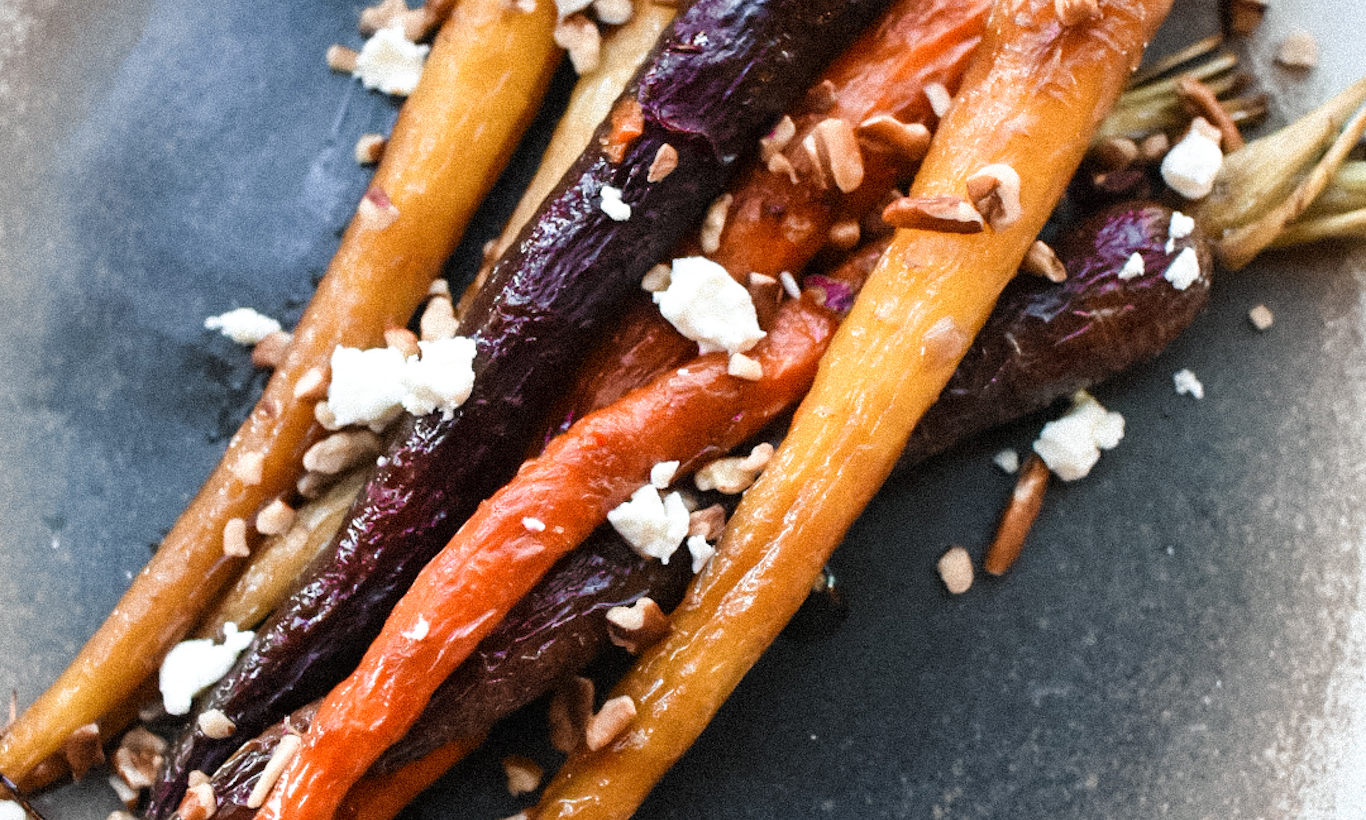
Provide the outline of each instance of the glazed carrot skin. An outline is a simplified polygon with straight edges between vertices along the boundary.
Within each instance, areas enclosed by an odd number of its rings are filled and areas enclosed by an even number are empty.
[[[397,606],[355,672],[332,691],[324,701],[285,780],[262,810],[261,819],[310,820],[331,815],[338,795],[362,774],[383,750],[406,733],[435,689],[561,555],[576,547],[613,509],[647,481],[652,465],[675,459],[685,463],[731,448],[751,437],[806,389],[814,372],[814,357],[791,355],[790,347],[807,348],[832,333],[837,319],[825,311],[802,311],[794,300],[780,313],[770,334],[750,353],[763,365],[764,377],[755,383],[727,375],[725,354],[708,354],[585,419],[551,442],[542,455],[524,464],[515,479],[485,502],[421,574]],[[658,423],[667,418],[687,423]]]
[[[727,696],[799,606],[823,564],[894,465],[917,419],[936,397],[1049,214],[1083,155],[1089,136],[1116,97],[1169,6],[1168,0],[1102,0],[1100,19],[1069,28],[1060,25],[1052,2],[1005,0],[994,9],[981,52],[940,128],[912,189],[913,195],[964,195],[966,178],[987,163],[1006,163],[1020,171],[1023,217],[1008,228],[971,235],[900,230],[822,360],[818,376],[778,453],[732,517],[714,559],[672,618],[672,634],[645,652],[613,693],[633,697],[639,713],[629,728],[631,742],[573,755],[548,787],[533,814],[538,820],[630,817],[657,780],[691,744]]]
[[[336,345],[367,346],[381,344],[385,327],[405,324],[456,244],[466,222],[487,193],[537,107],[560,55],[552,42],[553,12],[545,7],[532,14],[506,12],[504,4],[472,2],[443,27],[428,58],[424,79],[404,106],[372,184],[396,206],[399,218],[382,230],[354,219],[312,302],[298,324],[290,351],[217,467],[108,619],[54,684],[24,714],[0,742],[0,771],[21,783],[34,765],[59,747],[75,728],[96,720],[115,707],[156,670],[165,651],[184,636],[240,568],[241,560],[223,555],[223,528],[233,517],[249,520],[272,498],[292,495],[304,452],[321,434],[313,419],[313,401],[294,398],[295,386],[313,368],[325,368]],[[264,456],[260,481],[251,482],[244,458]]]
[[[934,82],[954,91],[980,41],[990,4],[989,0],[899,0],[820,77],[830,84],[830,98],[815,93],[791,112],[796,134],[783,152],[799,174],[795,182],[787,173],[770,171],[762,162],[747,169],[731,188],[733,199],[717,251],[708,255],[744,284],[751,272],[777,277],[783,270],[798,274],[827,243],[830,229],[838,220],[858,219],[871,210],[913,168],[915,160],[867,143],[863,147],[864,182],[850,193],[817,181],[801,140],[822,120],[835,117],[855,126],[876,114],[890,115],[905,123],[932,124],[935,119],[924,88]],[[636,301],[610,337],[596,348],[571,394],[574,398],[565,413],[573,418],[602,406],[691,356],[694,346],[671,329],[647,298]]]

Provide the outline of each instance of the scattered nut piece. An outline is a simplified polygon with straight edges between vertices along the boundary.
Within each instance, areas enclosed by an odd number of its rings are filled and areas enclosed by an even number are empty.
[[[255,524],[258,532],[264,535],[281,535],[288,531],[295,519],[296,511],[282,499],[276,498],[258,512]]]
[[[364,166],[378,164],[382,156],[388,140],[381,134],[375,133],[365,133],[358,138],[354,148],[354,157],[357,164]]]
[[[636,704],[629,695],[622,695],[605,702],[600,710],[589,719],[585,732],[585,745],[591,751],[597,751],[605,747],[623,733],[637,714]]]
[[[733,194],[725,193],[715,199],[711,204],[706,212],[699,234],[699,240],[702,251],[706,254],[713,254],[719,249],[722,234],[724,230],[731,205],[733,201]]]
[[[288,732],[281,736],[271,756],[246,801],[247,808],[256,809],[263,805],[282,774],[297,753],[302,744],[302,736]]]
[[[217,811],[217,803],[212,784],[206,782],[187,789],[176,811],[176,816],[181,820],[207,820]]]
[[[785,154],[777,153],[768,159],[767,164],[767,168],[771,173],[781,175],[786,175],[794,185],[798,183],[799,178],[795,167]]]
[[[726,522],[726,510],[721,504],[714,504],[708,507],[690,512],[688,536],[699,536],[710,542],[718,540],[724,530]]]
[[[773,453],[773,446],[764,442],[755,446],[749,455],[744,457],[730,457],[718,459],[704,466],[694,474],[694,484],[701,491],[714,490],[727,494],[738,494],[748,488],[767,464]]]
[[[334,431],[341,429],[344,425],[339,424],[335,414],[326,400],[322,400],[317,402],[314,406],[314,413],[315,419],[325,430]]]
[[[942,195],[926,197],[902,197],[893,201],[882,211],[882,218],[888,224],[898,228],[908,228],[957,233],[978,233],[986,227],[982,216],[967,200],[954,196]]]
[[[1239,36],[1245,36],[1254,32],[1260,25],[1265,15],[1268,5],[1268,0],[1227,0],[1223,5],[1226,25],[1230,33]]]
[[[888,114],[880,114],[868,118],[861,122],[854,131],[858,137],[865,142],[891,152],[906,163],[917,161],[924,157],[929,145],[931,137],[929,129],[921,123],[905,123]]]
[[[430,284],[427,293],[427,297],[440,297],[451,298],[452,296],[449,284],[445,278],[437,276]]]
[[[1119,136],[1111,136],[1097,141],[1091,145],[1088,151],[1088,157],[1097,169],[1103,172],[1115,171],[1126,168],[1136,161],[1140,155],[1139,146],[1130,138]]]
[[[1140,157],[1147,162],[1153,162],[1160,161],[1170,149],[1170,138],[1163,132],[1159,131],[1145,138],[1139,145]]]
[[[197,728],[207,737],[213,739],[225,739],[231,737],[236,731],[236,725],[220,709],[212,709],[201,712],[197,719]]]
[[[631,0],[594,0],[592,6],[597,20],[604,25],[615,26],[622,25],[630,21],[634,12],[634,7]]]
[[[140,792],[132,788],[117,774],[111,774],[108,778],[108,783],[115,793],[120,802],[129,810],[125,812],[114,811],[109,816],[109,820],[113,820],[116,815],[125,814],[132,817],[129,813],[136,807],[140,799]]]
[[[963,546],[953,546],[945,553],[941,557],[937,563],[937,570],[945,586],[950,593],[956,595],[966,592],[972,585],[974,574],[971,556]]]
[[[1055,10],[1060,21],[1064,27],[1071,27],[1078,26],[1099,18],[1101,13],[1097,0],[1054,0]]]
[[[558,21],[553,32],[553,39],[556,44],[567,51],[576,73],[581,75],[595,70],[600,63],[601,40],[598,26],[583,13],[575,13]]]
[[[1255,329],[1259,331],[1265,331],[1272,327],[1274,323],[1274,315],[1270,308],[1263,304],[1258,304],[1249,311],[1249,320]]]
[[[266,335],[252,348],[251,359],[254,366],[264,368],[278,368],[283,361],[289,345],[292,341],[292,334],[282,330],[276,330]]]
[[[667,289],[671,280],[671,269],[668,264],[660,263],[650,268],[642,279],[641,286],[644,291],[651,293],[661,292]]]
[[[264,460],[264,454],[258,451],[245,452],[230,462],[230,470],[237,479],[247,486],[254,486],[260,484],[263,478]]]
[[[558,751],[570,753],[584,740],[586,727],[592,715],[594,689],[592,681],[575,675],[555,690],[548,707],[551,743]]]
[[[1009,502],[1001,517],[994,537],[985,554],[983,565],[985,571],[995,576],[1003,575],[1020,555],[1026,538],[1042,506],[1050,473],[1046,464],[1039,455],[1031,453],[1019,471],[1017,481]]]
[[[937,118],[941,118],[946,114],[952,102],[952,96],[942,83],[932,82],[924,85],[924,92],[933,112]]]
[[[652,183],[657,182],[665,178],[677,168],[679,157],[676,149],[668,143],[663,143],[657,151],[647,174],[647,182]]]
[[[326,50],[326,61],[329,68],[334,71],[341,73],[351,73],[355,71],[359,54],[356,50],[335,43]]]
[[[445,296],[436,296],[428,301],[419,321],[419,328],[420,336],[423,341],[433,341],[454,338],[458,331],[458,322],[455,317],[454,305],[451,299]]]
[[[156,780],[157,775],[164,763],[167,744],[163,739],[142,727],[135,727],[126,733],[114,753],[112,762],[116,774],[127,786],[136,791],[150,787]]]
[[[1306,70],[1316,66],[1319,58],[1318,47],[1316,42],[1312,35],[1305,31],[1296,31],[1288,36],[1281,44],[1276,53],[1275,62],[1286,68]]]
[[[508,792],[514,796],[534,792],[539,786],[545,770],[533,760],[527,757],[519,755],[510,755],[503,758],[502,765],[506,778]]]
[[[137,820],[136,816],[129,811],[123,810],[114,810],[107,815],[106,820]],[[112,780],[117,781],[117,778],[112,778]]]
[[[969,176],[966,182],[966,189],[973,206],[994,230],[1004,229],[1015,223],[1023,213],[1020,198],[1020,175],[1009,165],[997,163],[985,166]]]
[[[376,186],[371,186],[362,198],[357,209],[357,217],[360,222],[372,230],[382,230],[393,224],[399,217],[399,210],[392,202],[384,191]]]
[[[858,244],[861,234],[859,221],[851,219],[845,219],[832,224],[828,235],[831,245],[840,250],[850,250]]]
[[[669,619],[654,600],[648,597],[642,597],[630,606],[616,606],[609,609],[606,615],[609,638],[612,643],[623,648],[634,655],[657,642],[667,635],[670,627]]]
[[[80,781],[92,767],[106,762],[97,724],[92,722],[79,727],[70,734],[63,744],[62,752],[71,770],[72,779]]]
[[[388,327],[384,332],[386,346],[400,352],[405,358],[418,355],[420,351],[418,344],[418,338],[416,334],[404,327]],[[445,302],[450,302],[448,297]]]
[[[336,475],[313,472],[305,472],[296,483],[296,490],[301,497],[310,500],[318,498],[338,480]]]
[[[1066,280],[1067,274],[1065,266],[1050,246],[1040,240],[1036,240],[1030,245],[1020,268],[1027,273],[1043,277],[1054,283],[1060,283]]]
[[[210,783],[211,779],[208,774],[200,770],[196,769],[190,771],[186,777],[187,787],[194,787],[204,783]]]
[[[815,152],[814,161],[819,166],[822,176],[830,179],[841,192],[850,193],[859,187],[864,177],[864,168],[860,147],[852,126],[845,120],[838,118],[827,118],[818,123],[807,138],[814,143]],[[805,139],[802,145],[808,145]]]
[[[312,367],[300,376],[293,389],[293,397],[300,400],[319,399],[325,398],[327,394],[329,378],[326,370],[320,367]]]
[[[243,518],[236,517],[227,521],[223,530],[223,555],[230,557],[246,557],[250,555],[250,550],[246,539],[247,525]]]
[[[807,93],[804,103],[808,110],[818,114],[828,113],[835,105],[837,101],[836,91],[834,83],[827,79],[810,89]]]
[[[801,297],[801,288],[794,275],[789,271],[781,271],[779,275],[779,280],[786,294],[791,298],[796,299]]]
[[[1217,129],[1221,138],[1221,147],[1225,153],[1230,153],[1242,147],[1244,143],[1241,133],[1230,115],[1221,105],[1214,91],[1196,77],[1185,76],[1177,80],[1176,89],[1178,97],[1186,109],[1194,116],[1202,117]]]
[[[784,115],[769,133],[760,139],[760,158],[766,163],[774,157],[784,151],[796,134],[796,125],[789,115]]]
[[[303,465],[307,471],[328,475],[335,475],[374,458],[382,452],[382,444],[378,436],[371,431],[362,429],[337,432],[316,443],[307,450],[303,457]]]

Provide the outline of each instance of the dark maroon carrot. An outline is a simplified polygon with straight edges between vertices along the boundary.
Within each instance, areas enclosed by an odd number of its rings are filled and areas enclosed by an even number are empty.
[[[345,675],[422,565],[443,546],[478,502],[511,477],[541,423],[534,408],[546,405],[572,372],[583,348],[650,267],[676,245],[774,120],[802,94],[823,66],[878,14],[886,0],[702,0],[679,17],[656,56],[617,105],[620,110],[640,109],[640,135],[624,144],[606,124],[596,145],[586,152],[495,269],[462,323],[462,332],[477,340],[474,392],[449,420],[438,414],[405,421],[397,441],[354,506],[330,556],[311,570],[300,589],[260,630],[252,647],[202,705],[225,713],[241,732],[255,734],[293,708],[314,699]],[[194,728],[178,746],[155,793],[153,819],[168,816],[191,769],[211,769],[231,751],[231,742],[213,741]],[[604,186],[616,188],[631,209],[630,219],[618,222],[603,212],[602,199]],[[678,155],[677,169],[660,180],[646,181],[656,154],[667,144]]]

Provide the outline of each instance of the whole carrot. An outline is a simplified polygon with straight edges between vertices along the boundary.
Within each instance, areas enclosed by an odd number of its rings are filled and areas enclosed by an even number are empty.
[[[551,41],[554,12],[542,3],[534,13],[512,12],[495,0],[466,3],[443,27],[428,58],[424,79],[404,106],[370,190],[384,193],[398,217],[384,228],[362,218],[354,219],[314,298],[299,323],[286,358],[219,464],[115,609],[67,669],[0,740],[0,771],[21,783],[32,768],[61,745],[75,728],[96,720],[132,694],[235,574],[242,560],[224,555],[224,527],[233,519],[253,520],[259,509],[275,497],[292,495],[302,456],[320,434],[313,418],[313,399],[297,395],[315,375],[322,374],[336,345],[372,346],[380,342],[385,327],[406,323],[458,240],[466,222],[493,182],[537,107],[560,54]]]
[[[1090,134],[1118,94],[1169,5],[1168,0],[1101,1],[1097,18],[1062,21],[1058,13],[1084,12],[1084,5],[1004,0],[993,11],[982,50],[938,132],[910,194],[915,197],[964,196],[967,179],[989,164],[1006,163],[1019,171],[1020,216],[1013,224],[972,234],[907,229],[899,231],[834,340],[779,452],[733,516],[712,563],[674,616],[672,633],[645,653],[613,693],[633,697],[638,709],[626,742],[575,754],[547,788],[533,816],[549,818],[624,818],[631,815],[660,776],[680,757],[801,602],[820,568],[893,466],[916,420],[937,395],[1021,260],[1083,155]]]

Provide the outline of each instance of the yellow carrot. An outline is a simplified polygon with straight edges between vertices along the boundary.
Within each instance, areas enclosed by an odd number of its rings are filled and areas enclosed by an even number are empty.
[[[552,782],[532,815],[538,818],[628,818],[660,776],[686,750],[738,682],[797,609],[827,558],[891,470],[918,418],[935,398],[1046,219],[1085,151],[1090,136],[1121,90],[1171,0],[1101,0],[1099,17],[1062,23],[1059,14],[1084,16],[1085,3],[1002,0],[995,7],[980,54],[942,123],[910,194],[914,197],[967,196],[967,179],[989,164],[1007,164],[1020,172],[1021,217],[1012,224],[971,234],[901,229],[827,351],[814,384],[781,448],[731,520],[713,561],[675,614],[670,636],[646,652],[613,692],[633,698],[639,712],[620,740],[596,752],[578,750]]]

